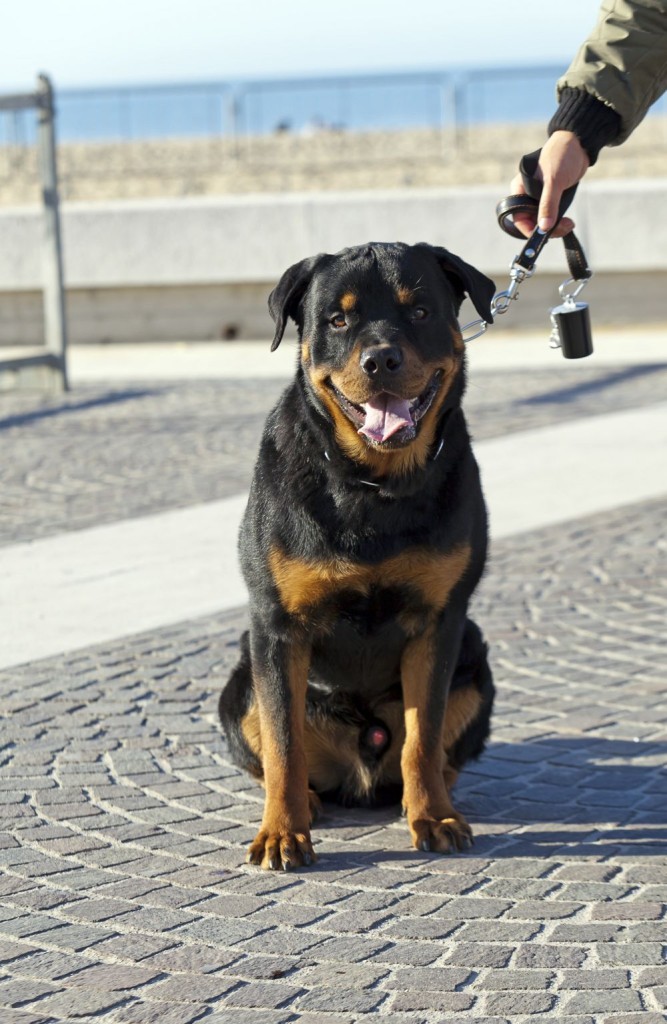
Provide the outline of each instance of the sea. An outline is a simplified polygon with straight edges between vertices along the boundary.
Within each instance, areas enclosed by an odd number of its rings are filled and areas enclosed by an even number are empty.
[[[306,133],[327,130],[393,130],[423,127],[458,127],[487,123],[548,122],[556,107],[555,84],[567,65],[554,65],[441,69],[432,71],[241,81],[218,81],[59,90],[55,82],[58,139],[64,142],[96,142],[169,138],[264,135],[276,132]],[[34,139],[35,115],[30,111],[0,113],[0,145],[28,143]]]

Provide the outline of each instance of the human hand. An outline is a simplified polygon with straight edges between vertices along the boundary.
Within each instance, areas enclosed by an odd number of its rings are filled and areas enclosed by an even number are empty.
[[[542,148],[536,173],[536,177],[543,182],[543,189],[536,217],[529,214],[513,214],[513,223],[527,238],[533,233],[537,223],[542,231],[547,231],[556,223],[561,195],[569,187],[578,183],[587,171],[590,161],[576,135],[567,131],[555,131]],[[574,221],[564,216],[553,231],[552,237],[562,237],[574,229]],[[522,195],[526,194],[520,173],[511,182],[511,195]]]

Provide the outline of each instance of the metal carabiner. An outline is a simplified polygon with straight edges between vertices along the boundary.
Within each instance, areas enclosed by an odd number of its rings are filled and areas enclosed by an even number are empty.
[[[491,313],[494,318],[507,312],[512,302],[518,298],[518,290],[523,281],[531,276],[535,270],[526,270],[518,265],[515,258],[510,268],[510,283],[507,289],[496,293],[491,301],[490,307]],[[489,325],[486,321],[480,318],[470,322],[461,328],[461,334],[465,343],[474,340],[485,333]],[[475,329],[475,333],[467,337],[463,337],[466,331]]]
[[[460,328],[461,336],[464,343],[467,343],[483,335],[486,331],[489,325],[486,321],[480,318],[471,322]],[[468,337],[464,337],[465,332],[476,327],[477,329],[473,334]]]
[[[589,277],[582,279],[570,278],[561,283],[558,289],[560,295],[563,302],[574,301],[588,283],[591,278]],[[570,292],[566,292],[567,287],[572,284],[576,285],[574,290]]]

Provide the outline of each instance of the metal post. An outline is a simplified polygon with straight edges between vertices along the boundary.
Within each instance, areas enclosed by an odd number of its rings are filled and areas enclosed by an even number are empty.
[[[62,249],[58,198],[55,135],[55,112],[52,87],[47,75],[40,75],[38,79],[39,116],[38,137],[39,162],[44,208],[44,228],[42,252],[44,299],[45,339],[47,350],[57,360],[62,376],[62,386],[65,391],[69,388],[67,372],[67,340],[63,275]]]
[[[461,153],[466,146],[467,138],[467,122],[466,99],[468,84],[468,80],[457,79],[454,83],[452,94],[452,110],[453,114],[455,147],[457,153]]]
[[[226,96],[227,117],[228,129],[230,137],[232,141],[232,153],[235,160],[239,159],[239,129],[242,107],[241,93],[234,87]]]

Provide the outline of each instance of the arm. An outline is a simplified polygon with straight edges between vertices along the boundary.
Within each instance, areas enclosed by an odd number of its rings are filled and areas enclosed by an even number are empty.
[[[559,107],[549,130],[569,128],[592,150],[591,163],[595,162],[600,148],[605,145],[618,145],[625,141],[645,116],[649,108],[667,87],[667,0],[603,0],[595,27],[576,55],[568,70],[557,84]],[[616,125],[590,102],[594,99],[617,115]]]
[[[619,144],[625,140],[645,115],[649,107],[667,88],[667,0],[605,0],[600,10],[597,24],[557,86],[559,106],[549,125],[550,138],[542,150],[538,171],[545,185],[536,221],[544,231],[555,223],[560,198],[564,189],[577,183],[596,160],[602,146]],[[515,224],[528,236],[535,229],[535,220],[525,215],[515,217]],[[569,218],[564,218],[554,232],[554,236],[563,236],[575,226]],[[512,181],[513,194],[524,194],[520,176]]]

